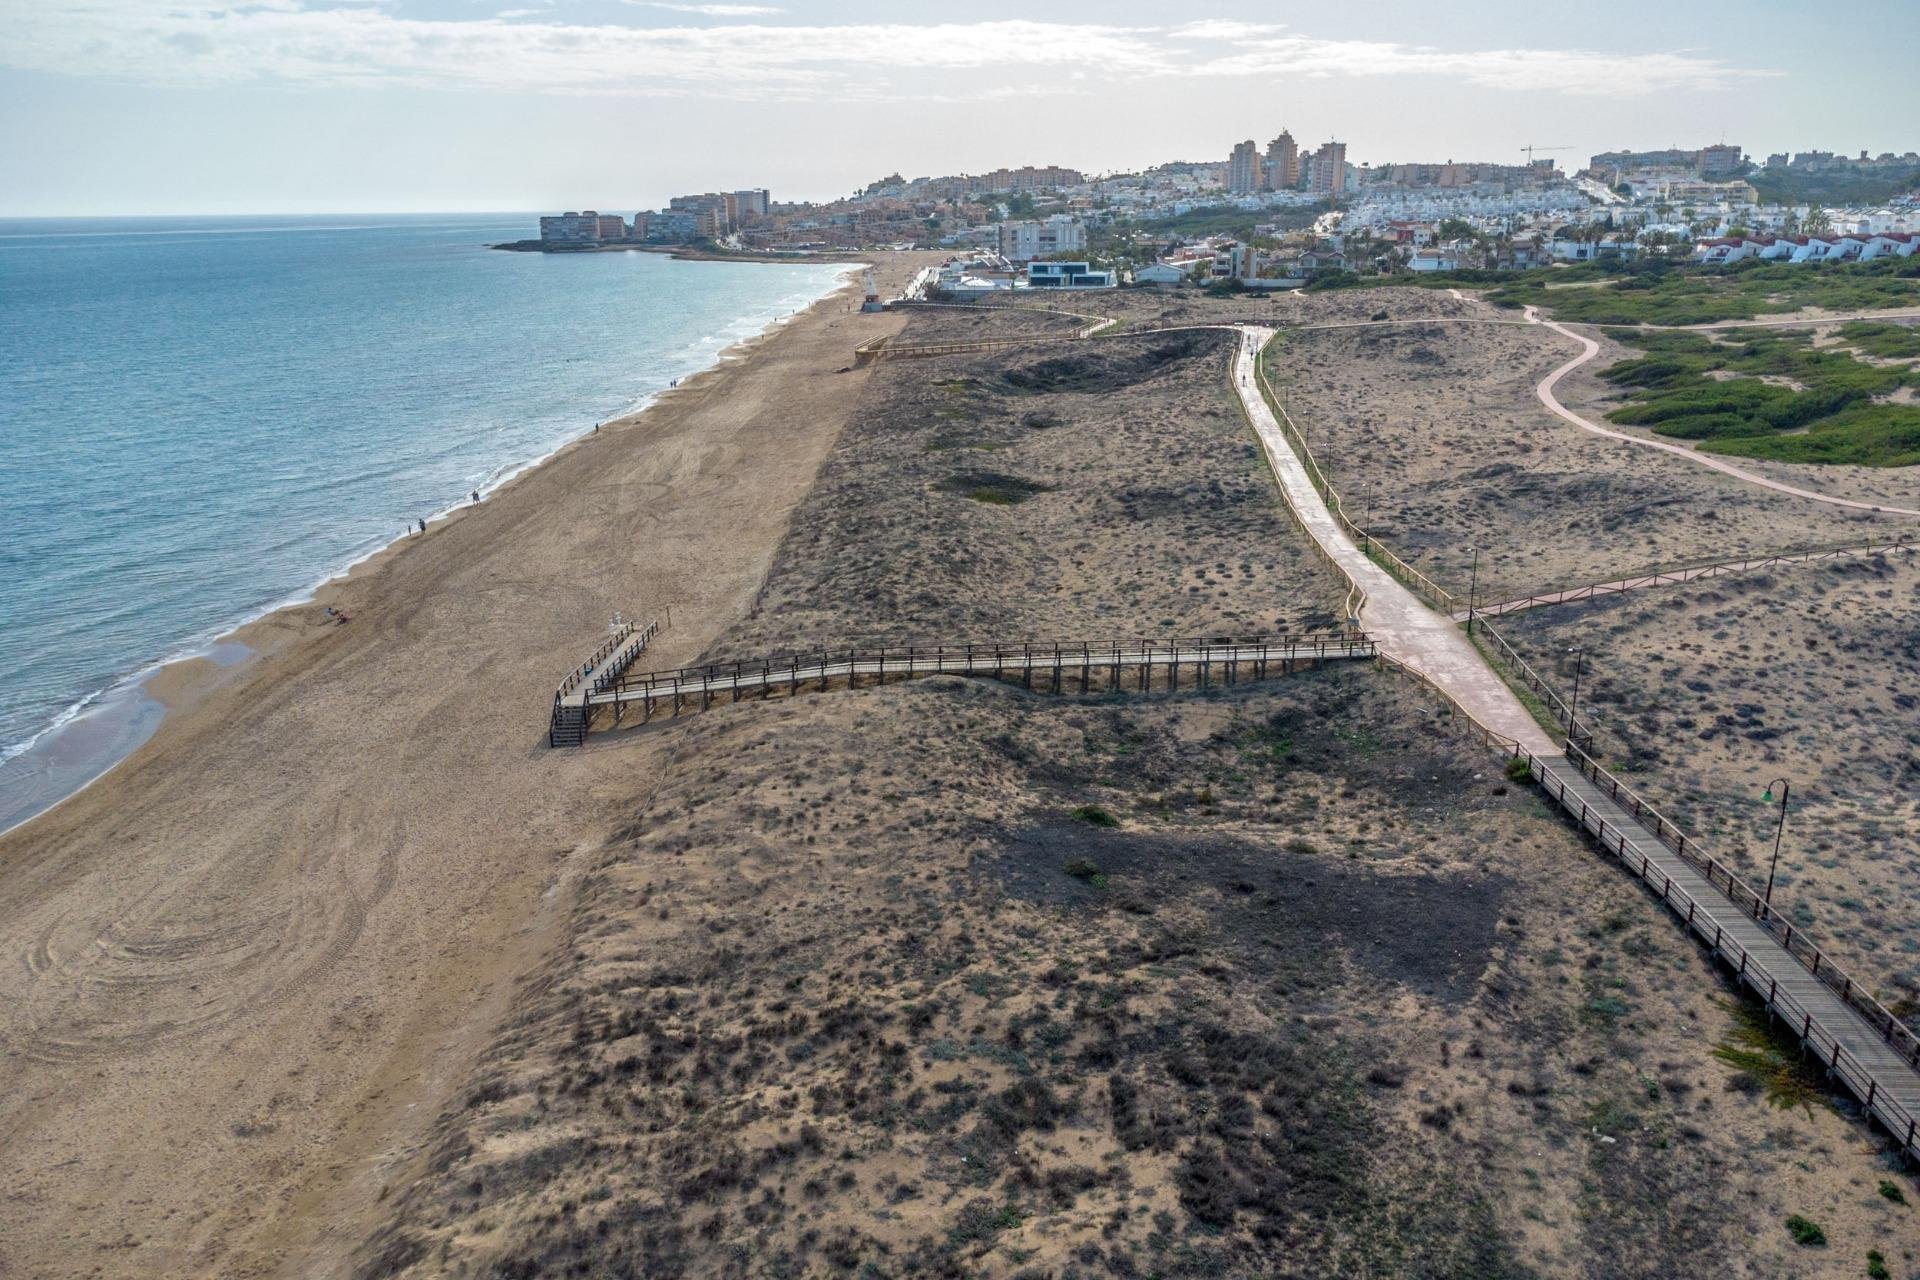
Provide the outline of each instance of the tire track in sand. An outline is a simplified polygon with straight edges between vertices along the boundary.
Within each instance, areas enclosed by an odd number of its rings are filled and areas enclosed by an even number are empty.
[[[364,827],[337,805],[326,823],[333,840],[306,846],[294,855],[299,874],[290,877],[214,859],[89,928],[61,920],[44,931],[21,955],[33,983],[15,1009],[17,1029],[5,1038],[7,1050],[29,1060],[53,1063],[86,1062],[128,1056],[207,1034],[280,1005],[323,979],[349,955],[373,910],[395,884],[407,824],[396,815],[372,841],[357,835]],[[270,897],[258,897],[256,881],[294,887]],[[370,868],[366,864],[370,844],[378,848]]]

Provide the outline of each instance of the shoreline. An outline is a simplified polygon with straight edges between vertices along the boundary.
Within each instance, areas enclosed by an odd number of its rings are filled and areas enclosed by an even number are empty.
[[[8,837],[105,779],[160,730],[167,718],[233,678],[234,670],[269,652],[243,633],[259,630],[280,614],[325,604],[322,595],[472,508],[483,504],[607,426],[631,424],[678,389],[670,385],[644,394],[632,407],[565,439],[533,459],[499,464],[497,475],[479,486],[480,501],[463,498],[428,514],[426,534],[407,532],[358,554],[299,589],[217,628],[178,641],[168,653],[131,669],[69,705],[0,762],[0,838]],[[670,380],[679,384],[709,374],[750,351],[753,346],[854,283],[852,273],[867,262],[853,259],[831,284],[798,311],[771,318],[757,330],[715,352],[710,362]],[[687,261],[764,261],[779,265],[809,265],[802,262],[693,255]],[[842,265],[813,259],[812,265]]]
[[[148,688],[169,709],[161,729],[95,784],[0,838],[0,926],[25,961],[0,970],[0,1232],[13,1265],[35,1275],[83,1255],[106,1276],[234,1274],[344,1276],[386,1193],[433,1153],[432,1125],[486,1048],[514,992],[564,938],[574,886],[667,774],[675,748],[662,736],[554,752],[544,733],[554,683],[603,632],[610,611],[674,618],[655,646],[662,665],[689,662],[750,612],[797,504],[812,487],[869,374],[850,369],[853,348],[899,330],[903,316],[862,314],[845,280],[795,318],[742,341],[644,410],[565,444],[551,458],[325,584],[308,604],[280,610],[233,633],[253,654],[223,671],[208,660],[171,665]],[[874,268],[889,289],[908,281],[924,258],[885,255]],[[347,626],[326,622],[327,605],[353,615]]]

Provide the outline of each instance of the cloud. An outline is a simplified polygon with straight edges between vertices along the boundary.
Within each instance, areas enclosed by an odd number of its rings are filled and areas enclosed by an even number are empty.
[[[407,18],[365,4],[318,0],[64,0],[0,0],[0,65],[89,78],[183,87],[240,84],[412,87],[547,93],[786,100],[823,96],[875,99],[1085,92],[1092,85],[1191,77],[1269,80],[1275,77],[1444,77],[1488,89],[1618,97],[1729,88],[1774,74],[1691,53],[1616,54],[1574,49],[1449,50],[1397,42],[1317,38],[1278,24],[1203,20],[1163,27],[998,19],[966,22],[641,27],[531,19],[528,10],[460,20]],[[757,16],[770,6],[659,3],[652,7],[718,16]],[[1073,79],[1062,68],[1062,50],[1072,51]]]
[[[625,0],[631,4],[639,4],[647,7],[712,17],[748,17],[778,15],[785,12],[783,8],[761,5],[735,4],[669,3],[664,0]]]

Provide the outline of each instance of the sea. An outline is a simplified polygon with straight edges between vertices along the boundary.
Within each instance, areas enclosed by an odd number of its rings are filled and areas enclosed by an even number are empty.
[[[534,214],[0,220],[0,830],[75,789],[152,731],[160,711],[139,685],[160,663],[200,653],[230,663],[247,655],[221,635],[310,591],[426,519],[486,492],[602,421],[643,407],[672,381],[713,365],[727,348],[802,310],[843,280],[847,265],[692,262],[641,251],[550,255],[487,248],[536,234]]]

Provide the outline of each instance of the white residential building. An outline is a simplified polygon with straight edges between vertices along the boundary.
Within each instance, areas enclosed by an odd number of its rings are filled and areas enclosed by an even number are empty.
[[[1187,272],[1169,262],[1161,261],[1135,270],[1133,274],[1134,283],[1167,286],[1176,285],[1187,279]]]
[[[1407,262],[1409,270],[1416,272],[1453,272],[1461,269],[1464,261],[1461,247],[1457,244],[1416,249]]]
[[[1043,220],[1002,222],[999,228],[999,251],[1002,256],[1012,261],[1021,262],[1084,250],[1086,245],[1085,225],[1071,215],[1055,214]]]

